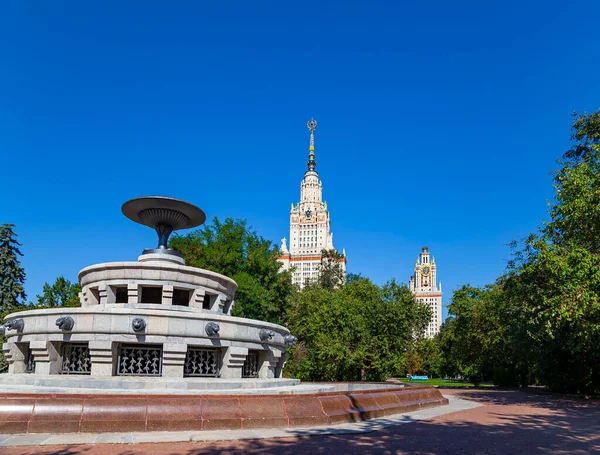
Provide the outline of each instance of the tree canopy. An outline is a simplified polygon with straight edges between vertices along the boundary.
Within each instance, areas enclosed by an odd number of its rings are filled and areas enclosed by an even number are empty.
[[[276,261],[279,251],[277,246],[261,237],[247,225],[245,220],[226,218],[224,222],[215,217],[212,224],[206,225],[184,236],[171,237],[170,246],[182,254],[188,265],[207,269],[230,277],[238,283],[233,315],[277,323],[283,322],[289,299],[293,291],[290,272],[280,270],[280,264]]]
[[[482,287],[465,286],[455,291],[449,309],[449,317],[436,340],[442,360],[442,370],[493,380],[500,385],[527,385],[532,382],[548,386],[552,390],[577,393],[600,393],[600,312],[600,110],[590,114],[575,114],[573,126],[573,145],[563,156],[554,179],[555,197],[549,206],[549,219],[538,231],[531,234],[521,243],[514,243],[515,251],[505,276],[499,278],[495,284]]]
[[[345,257],[334,249],[324,249],[321,253],[321,260],[318,271],[316,285],[322,287],[329,289],[334,289],[343,285],[345,278],[345,273],[341,261]]]
[[[288,325],[291,331],[298,336],[299,342],[289,363],[291,373],[304,380],[381,380],[402,373],[405,367],[405,354],[414,347],[430,318],[430,310],[424,305],[417,302],[408,288],[391,281],[380,287],[363,277],[354,281],[339,289],[331,289],[317,286],[306,288],[303,292],[296,294],[288,315]]]
[[[37,306],[41,308],[62,307],[76,307],[80,306],[79,294],[81,291],[81,286],[77,283],[73,283],[61,276],[59,276],[52,285],[45,283],[43,287],[42,294],[37,295],[38,301]]]

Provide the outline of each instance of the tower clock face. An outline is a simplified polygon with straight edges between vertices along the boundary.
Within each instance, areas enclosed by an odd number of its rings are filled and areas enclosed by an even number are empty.
[[[312,212],[309,208],[305,213],[306,218],[309,219],[310,219],[312,215]]]
[[[422,274],[425,276],[429,276],[431,271],[430,267],[428,266],[426,266],[422,268]]]

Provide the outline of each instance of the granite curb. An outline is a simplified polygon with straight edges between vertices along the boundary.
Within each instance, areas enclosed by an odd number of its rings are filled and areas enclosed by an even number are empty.
[[[148,432],[114,433],[26,434],[0,434],[0,447],[66,445],[89,444],[129,444],[175,442],[225,441],[236,440],[301,437],[325,435],[360,434],[370,433],[398,425],[432,418],[451,413],[469,410],[484,405],[475,402],[448,395],[449,404],[445,406],[430,408],[354,423],[348,423],[332,426],[314,426],[306,428],[281,428],[207,431],[184,431],[170,432],[166,431]]]

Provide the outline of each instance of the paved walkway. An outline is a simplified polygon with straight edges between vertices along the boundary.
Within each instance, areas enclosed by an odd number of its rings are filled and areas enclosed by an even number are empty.
[[[2,447],[0,452],[7,455],[18,454],[59,454],[63,455],[88,454],[152,455],[247,454],[334,454],[341,455],[349,453],[362,454],[459,455],[467,454],[496,455],[523,455],[527,454],[566,455],[600,454],[600,404],[578,400],[571,400],[525,394],[517,391],[465,391],[453,390],[444,392],[451,399],[451,413],[442,413],[433,409],[412,413],[393,419],[386,419],[330,429],[296,430],[268,430],[245,435],[253,439],[229,440],[233,432],[211,435],[219,441],[193,441],[198,433],[189,436],[193,442],[132,443],[131,435],[121,434],[121,441],[129,444],[102,444],[100,439],[93,445],[57,445]],[[175,435],[166,433],[153,433],[154,441],[172,441]],[[89,435],[68,435],[70,443],[84,442]],[[46,435],[28,435],[29,443],[35,443],[34,438],[39,437],[39,442],[50,443]],[[10,443],[10,438],[4,438],[4,444]]]

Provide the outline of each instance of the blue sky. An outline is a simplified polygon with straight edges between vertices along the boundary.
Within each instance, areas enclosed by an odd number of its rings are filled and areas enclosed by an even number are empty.
[[[135,260],[144,247],[154,247],[155,234],[121,216],[120,204],[133,197],[159,194],[190,200],[212,216],[245,218],[263,237],[277,241],[289,234],[289,206],[298,200],[308,149],[307,119],[313,116],[320,122],[316,134],[316,157],[332,219],[335,246],[347,250],[349,271],[364,274],[380,284],[393,277],[406,283],[423,244],[435,254],[447,304],[452,290],[464,283],[481,285],[492,281],[504,271],[510,251],[505,244],[534,230],[546,216],[546,201],[552,197],[551,172],[569,143],[572,111],[592,111],[600,107],[599,42],[597,30],[600,2],[590,1],[415,2],[135,2],[3,2],[0,6],[0,146],[1,162],[0,223],[16,223],[28,278],[26,288],[30,300],[60,274],[74,281],[80,268],[97,262]]]

